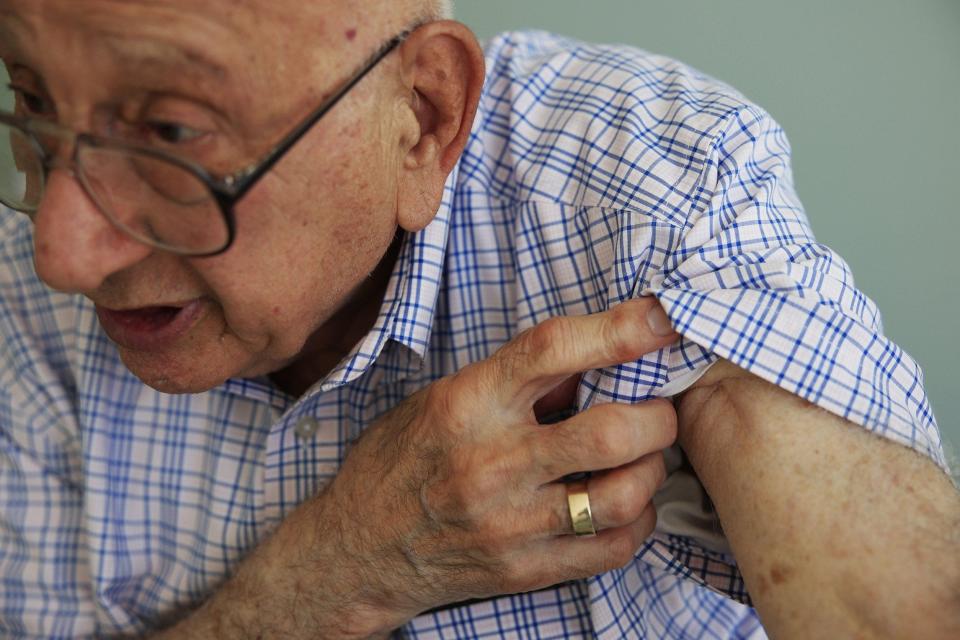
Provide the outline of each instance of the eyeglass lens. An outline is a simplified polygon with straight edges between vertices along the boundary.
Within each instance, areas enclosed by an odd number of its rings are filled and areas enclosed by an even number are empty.
[[[33,212],[39,204],[43,189],[44,173],[40,157],[33,148],[34,142],[19,130],[0,124],[0,200],[9,207],[26,212]]]
[[[227,243],[229,232],[219,206],[205,183],[190,171],[168,160],[126,150],[85,145],[80,147],[77,156],[79,177],[96,204],[117,225],[136,238],[154,245],[192,253],[214,252]]]
[[[115,225],[134,238],[154,246],[188,254],[215,253],[229,242],[229,229],[217,201],[203,180],[175,161],[155,156],[148,152],[127,148],[120,144],[101,144],[77,141],[75,175],[100,211]],[[40,203],[47,181],[45,158],[58,158],[69,153],[64,142],[70,136],[54,124],[33,124],[28,132],[23,123],[7,124],[0,121],[0,201],[8,207],[29,214],[35,212]],[[0,63],[0,109],[8,113],[18,113],[15,94],[10,88],[6,69]]]
[[[7,206],[23,211],[31,211],[38,205],[43,188],[43,169],[36,151],[31,148],[34,143],[26,134],[14,128],[0,124],[0,200]],[[14,112],[16,105],[14,92],[10,87],[11,81],[5,65],[0,63],[0,109],[10,113]]]
[[[76,174],[88,194],[103,214],[126,233],[148,244],[182,252],[199,254],[217,251],[228,242],[229,230],[217,202],[205,183],[191,171],[171,161],[134,150],[81,144],[76,155]],[[30,135],[15,127],[0,123],[0,200],[11,208],[28,213],[35,211],[42,197],[46,179],[41,146],[49,153],[57,148],[57,142],[47,136]]]

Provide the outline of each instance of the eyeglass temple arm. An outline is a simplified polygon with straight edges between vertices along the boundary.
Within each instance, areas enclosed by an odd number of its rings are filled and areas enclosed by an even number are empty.
[[[234,198],[240,198],[253,187],[260,178],[265,174],[329,111],[381,61],[406,39],[413,30],[407,30],[391,39],[360,69],[343,85],[326,99],[319,107],[282,139],[274,149],[260,162],[246,170],[228,177],[222,182],[231,191]]]

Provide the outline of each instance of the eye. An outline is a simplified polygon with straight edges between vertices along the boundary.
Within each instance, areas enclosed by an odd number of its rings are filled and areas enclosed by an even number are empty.
[[[184,145],[198,140],[204,136],[205,132],[183,125],[171,122],[157,121],[149,121],[138,125],[139,134],[143,140],[149,143],[168,145]]]
[[[56,112],[52,102],[20,86],[12,84],[7,84],[8,88],[15,94],[16,113],[38,117],[47,117],[55,115]]]

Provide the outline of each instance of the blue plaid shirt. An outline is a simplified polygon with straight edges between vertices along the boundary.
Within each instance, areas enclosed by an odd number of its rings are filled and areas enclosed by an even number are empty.
[[[85,298],[48,291],[33,274],[31,225],[7,211],[0,220],[0,636],[48,638],[146,632],[202,601],[248,550],[296,506],[335,476],[348,444],[372,421],[417,389],[488,355],[518,332],[551,316],[594,313],[641,294],[658,296],[684,340],[630,364],[586,374],[578,396],[581,408],[600,402],[635,402],[681,392],[720,357],[872,431],[944,463],[940,440],[916,363],[883,336],[876,306],[855,288],[847,265],[831,250],[815,242],[793,187],[787,139],[772,118],[731,89],[670,59],[624,47],[591,46],[540,33],[513,33],[495,39],[487,45],[487,80],[473,133],[432,225],[405,241],[374,328],[337,368],[300,398],[289,397],[262,379],[235,379],[202,395],[166,396],[143,385],[124,368]],[[673,464],[675,471],[657,499],[662,522],[628,567],[587,580],[421,615],[396,633],[408,638],[663,638],[764,637],[736,566],[711,516],[687,470]]]

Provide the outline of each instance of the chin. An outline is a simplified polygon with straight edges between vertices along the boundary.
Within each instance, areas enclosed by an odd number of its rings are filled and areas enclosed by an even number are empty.
[[[227,367],[211,366],[211,362],[180,362],[154,354],[142,354],[120,349],[121,359],[130,372],[146,385],[160,392],[168,394],[194,394],[206,392],[219,386],[236,374]]]

